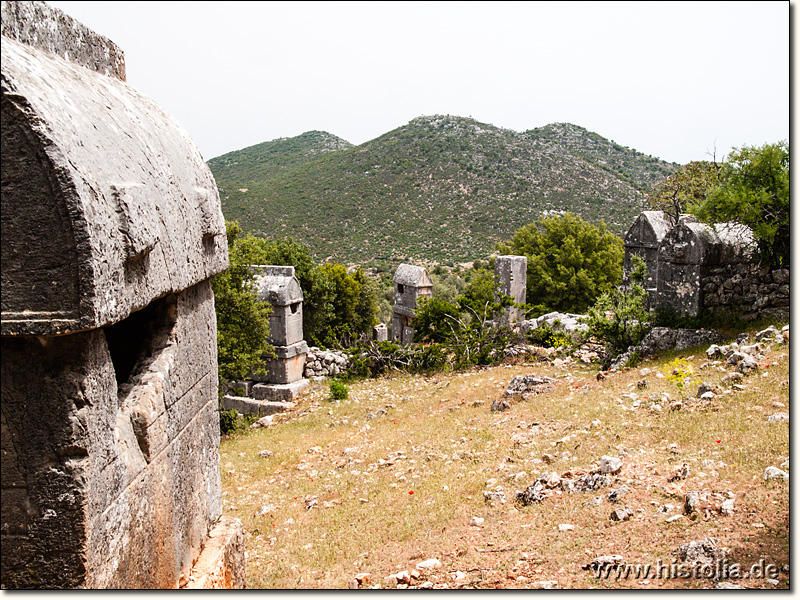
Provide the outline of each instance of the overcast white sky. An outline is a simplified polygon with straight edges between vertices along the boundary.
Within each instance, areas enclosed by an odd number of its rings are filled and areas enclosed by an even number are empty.
[[[124,48],[129,83],[161,104],[189,131],[206,159],[272,139],[295,136],[310,130],[324,130],[358,145],[401,126],[419,115],[452,114],[519,131],[557,122],[571,122],[643,152],[678,163],[706,159],[715,148],[719,158],[735,147],[789,140],[789,2],[163,2],[52,1],[54,5]]]

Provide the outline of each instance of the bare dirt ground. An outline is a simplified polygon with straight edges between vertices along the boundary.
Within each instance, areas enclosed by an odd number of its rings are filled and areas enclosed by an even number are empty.
[[[706,356],[704,348],[666,355],[599,380],[597,366],[570,359],[527,362],[428,377],[403,375],[350,384],[347,400],[331,402],[326,383],[317,383],[290,412],[274,416],[272,426],[225,438],[220,446],[224,513],[241,519],[247,531],[247,576],[249,588],[367,588],[380,587],[463,588],[714,588],[720,584],[781,590],[789,587],[789,482],[763,478],[768,466],[789,472],[789,345],[773,343],[763,350],[758,369],[738,383],[723,380],[735,367]],[[547,376],[554,380],[546,391],[512,399],[508,410],[490,411],[515,375]],[[616,555],[628,566],[598,576],[588,565],[598,557]],[[693,558],[678,555],[679,546],[705,540],[708,551],[692,570]],[[540,492],[530,505],[517,501],[517,493],[529,489]],[[697,398],[699,385],[706,382],[715,390],[713,398]],[[618,458],[622,468],[616,473],[599,473],[614,467]]]

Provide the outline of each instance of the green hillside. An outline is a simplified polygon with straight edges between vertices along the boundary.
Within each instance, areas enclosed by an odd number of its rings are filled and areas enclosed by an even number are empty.
[[[226,219],[238,220],[245,230],[269,238],[292,237],[308,245],[317,258],[359,263],[410,258],[442,262],[464,262],[490,255],[496,241],[506,239],[521,226],[552,212],[571,211],[594,223],[602,220],[615,232],[623,234],[642,207],[642,193],[679,167],[623,147],[575,125],[555,124],[521,133],[459,117],[438,115],[422,117],[357,147],[325,132],[309,132],[295,138],[274,140],[212,159],[208,163],[216,179]]]

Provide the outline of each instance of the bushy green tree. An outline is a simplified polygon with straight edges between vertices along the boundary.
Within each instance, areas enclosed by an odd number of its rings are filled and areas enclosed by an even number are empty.
[[[418,300],[416,312],[413,320],[414,334],[415,341],[441,343],[447,341],[452,335],[453,329],[459,326],[459,316],[461,312],[459,306],[440,297],[435,296],[430,298],[422,298]]]
[[[771,266],[788,266],[790,254],[789,205],[789,171],[790,163],[788,142],[782,141],[774,144],[766,144],[760,147],[746,146],[733,150],[728,156],[720,173],[719,184],[702,199],[692,204],[689,209],[702,220],[709,223],[734,222],[751,227],[757,243],[757,251],[762,263]]]
[[[495,285],[493,271],[486,266],[482,265],[478,268],[473,267],[473,271],[459,301],[462,306],[469,307],[473,310],[479,313],[485,310],[487,305],[491,305],[494,301]]]
[[[623,244],[622,239],[608,231],[604,223],[596,226],[571,213],[567,213],[562,216],[545,217],[518,230],[510,241],[498,244],[498,250],[504,254],[523,255],[527,257],[527,296],[529,304],[537,304],[549,310],[582,313],[602,294],[622,281]]]
[[[664,211],[671,219],[676,224],[681,214],[687,212],[689,207],[704,202],[710,191],[719,186],[721,163],[704,161],[693,161],[682,167],[653,189],[646,201],[650,209]]]
[[[376,320],[378,309],[379,287],[377,282],[368,277],[360,268],[353,274],[348,273],[345,266],[335,263],[326,263],[315,269],[309,295],[313,301],[309,311],[306,332],[307,338],[314,343],[324,346],[347,346],[354,342],[362,335],[369,335]]]
[[[262,355],[273,349],[267,341],[270,333],[269,318],[271,308],[268,303],[258,301],[257,292],[254,286],[254,274],[250,266],[258,262],[258,245],[251,236],[239,237],[242,231],[238,224],[228,222],[226,226],[229,251],[229,268],[210,279],[215,298],[215,308],[217,319],[217,331],[219,375],[222,380],[235,380],[243,377],[248,373],[263,370]]]

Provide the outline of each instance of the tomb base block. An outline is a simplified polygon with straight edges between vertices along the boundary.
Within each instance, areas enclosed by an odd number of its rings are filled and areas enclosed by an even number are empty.
[[[245,588],[246,567],[244,558],[245,552],[245,532],[241,521],[223,515],[210,532],[203,549],[193,566],[187,582],[182,582],[182,589],[241,589]]]
[[[249,397],[233,396],[227,395],[222,398],[221,403],[222,410],[228,410],[233,409],[243,414],[249,415],[264,416],[284,411],[294,407],[294,403],[290,401],[257,399]],[[263,396],[273,398],[277,396],[272,389],[263,390]],[[279,387],[287,387],[286,385],[272,386],[261,384],[256,384],[266,388]],[[282,394],[281,398],[289,395],[287,394]]]

